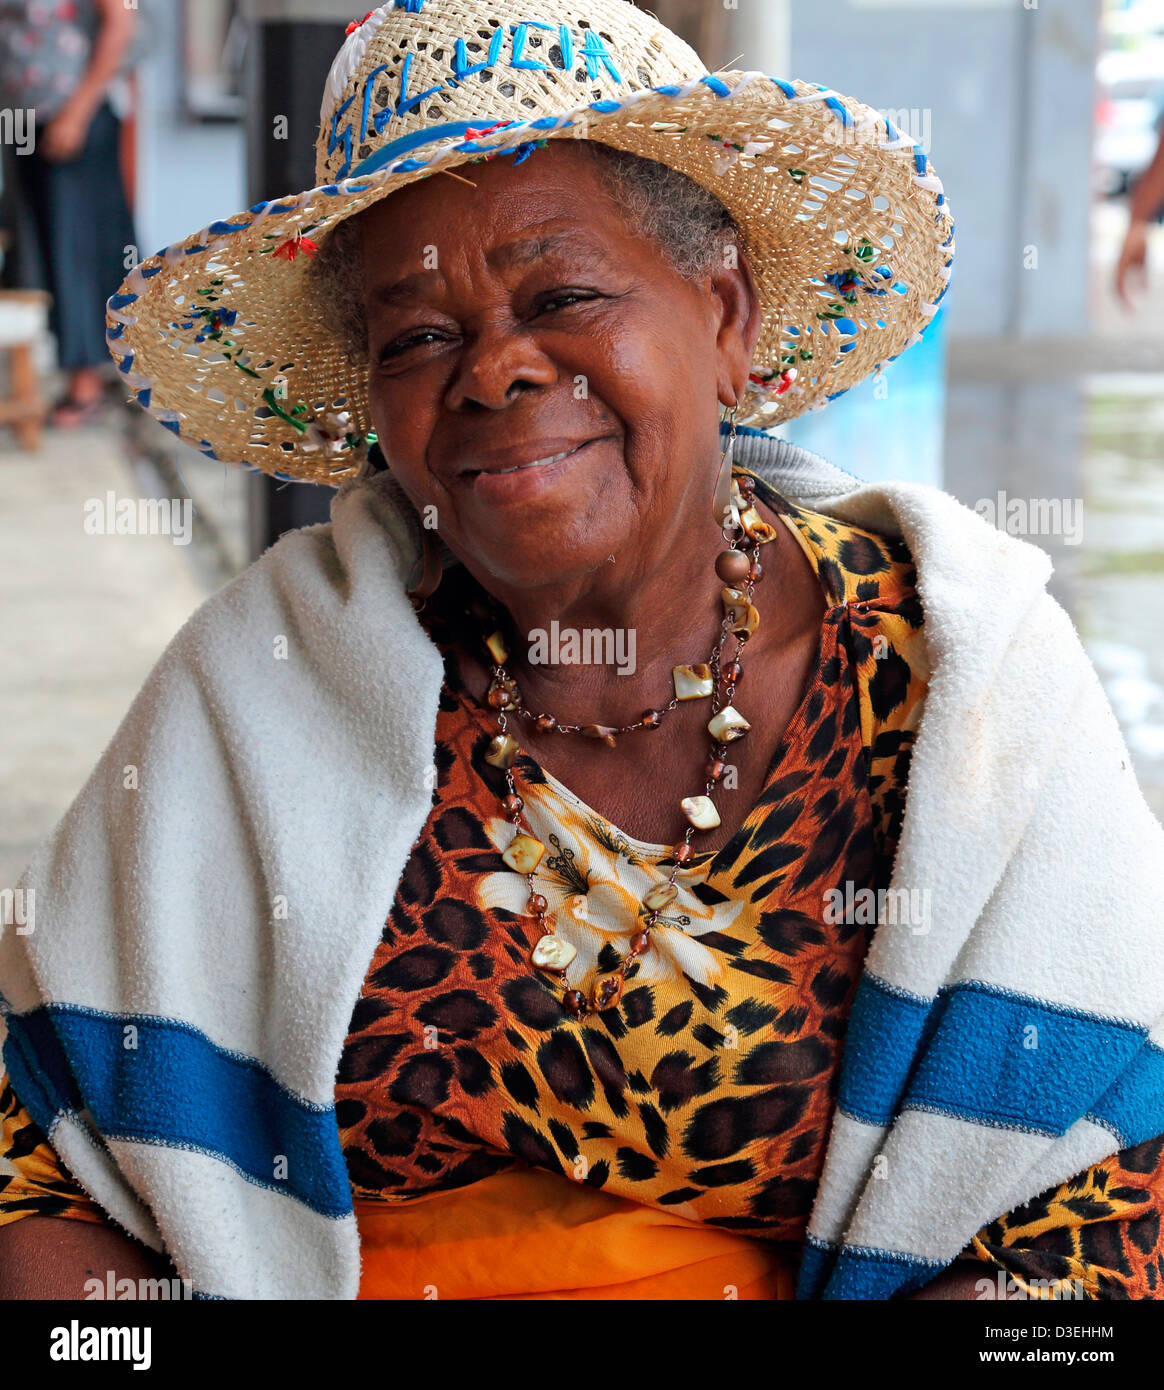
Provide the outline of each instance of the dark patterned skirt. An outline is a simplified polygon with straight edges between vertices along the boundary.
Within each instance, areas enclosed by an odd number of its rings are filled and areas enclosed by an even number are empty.
[[[128,273],[127,248],[136,246],[136,234],[122,178],[119,157],[120,120],[106,100],[93,117],[83,149],[74,159],[64,162],[50,161],[40,153],[41,125],[37,129],[37,140],[32,152],[21,155],[13,145],[3,146],[4,201],[13,239],[0,278],[5,288],[41,288],[52,294],[48,323],[57,341],[58,362],[63,371],[110,362],[105,342],[105,304]]]

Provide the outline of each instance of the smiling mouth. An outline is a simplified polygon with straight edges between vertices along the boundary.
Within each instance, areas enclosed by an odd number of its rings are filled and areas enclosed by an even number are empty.
[[[555,454],[500,470],[467,470],[461,475],[465,478],[472,478],[483,475],[490,476],[500,476],[530,469],[549,466],[561,461],[585,447],[592,441],[587,440],[569,449]]]

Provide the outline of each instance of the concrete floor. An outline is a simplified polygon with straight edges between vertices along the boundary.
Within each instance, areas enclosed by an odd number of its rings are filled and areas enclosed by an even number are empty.
[[[138,495],[115,430],[89,427],[69,433],[47,432],[38,454],[23,454],[9,437],[0,435],[0,510],[4,563],[0,570],[0,610],[4,615],[4,661],[0,665],[0,887],[10,886],[76,795],[167,642],[206,595],[186,551],[165,536],[85,534],[86,500]]]

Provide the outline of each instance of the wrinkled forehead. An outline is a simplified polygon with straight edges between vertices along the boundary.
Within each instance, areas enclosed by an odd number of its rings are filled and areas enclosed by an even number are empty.
[[[430,269],[443,258],[472,259],[504,271],[547,258],[593,259],[627,254],[626,243],[634,240],[633,230],[601,180],[598,162],[577,147],[582,142],[561,142],[538,151],[517,167],[507,160],[459,167],[456,177],[436,175],[400,189],[358,215],[366,267],[379,268],[425,261]]]

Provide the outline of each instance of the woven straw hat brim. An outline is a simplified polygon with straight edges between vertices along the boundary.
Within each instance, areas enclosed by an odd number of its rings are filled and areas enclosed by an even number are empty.
[[[480,158],[529,153],[533,142],[584,137],[658,161],[688,175],[717,196],[734,219],[757,286],[764,316],[750,383],[736,420],[765,428],[824,405],[894,359],[917,340],[947,291],[954,251],[954,225],[942,186],[921,147],[870,107],[819,85],[735,71],[710,74],[512,125],[475,140],[459,135],[365,173],[254,207],[203,229],[137,265],[107,304],[107,345],[138,404],[205,455],[281,477],[337,485],[363,471],[372,424],[367,401],[365,364],[354,364],[327,331],[296,237],[307,234],[321,248],[335,225],[411,182]]]

